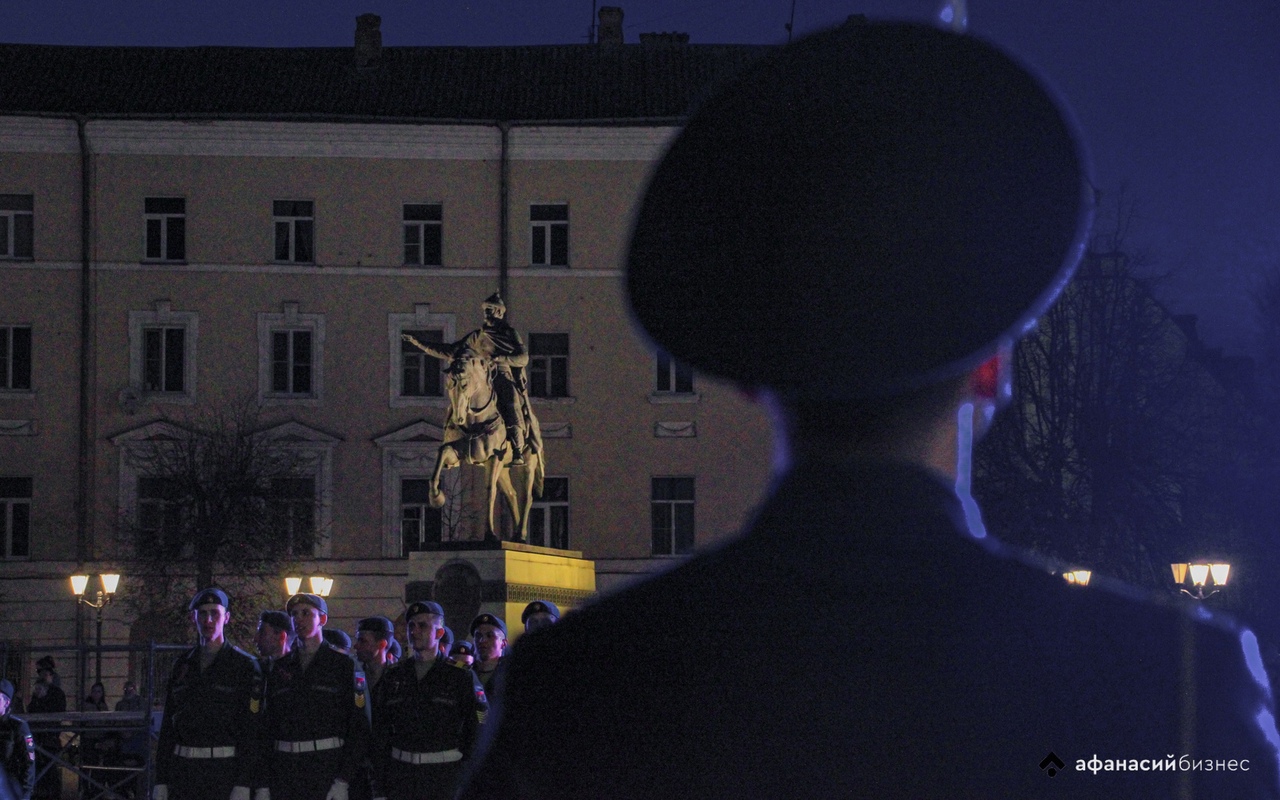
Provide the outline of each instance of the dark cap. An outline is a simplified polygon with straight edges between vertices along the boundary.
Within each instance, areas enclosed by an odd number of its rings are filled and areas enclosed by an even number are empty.
[[[56,671],[56,665],[54,660],[51,656],[47,655],[36,661],[36,666],[37,672],[44,671],[48,671],[52,672]]]
[[[444,613],[442,608],[439,604],[432,601],[417,601],[409,606],[405,613],[405,619],[407,623],[413,616],[426,613],[440,616],[443,621]]]
[[[322,633],[322,639],[333,647],[340,648],[344,650],[350,650],[352,645],[351,637],[343,631],[337,628],[325,628]]]
[[[294,595],[287,601],[286,610],[291,611],[294,606],[301,603],[313,606],[323,614],[327,615],[327,604],[323,597],[309,593],[300,593]]]
[[[266,610],[260,613],[260,623],[264,623],[269,625],[277,630],[289,633],[294,632],[294,626],[291,618],[287,613],[277,610]]]
[[[391,636],[394,632],[394,626],[391,620],[382,616],[365,617],[357,622],[357,633],[365,631],[369,631],[382,636]]]
[[[402,648],[398,640],[394,637],[389,639],[388,643],[387,652],[390,655],[398,659],[402,656]]]
[[[527,605],[523,611],[521,617],[522,624],[526,622],[531,615],[535,613],[548,613],[558,620],[560,616],[560,612],[556,604],[545,600],[534,600]]]
[[[208,604],[216,604],[220,605],[225,609],[229,609],[229,599],[226,593],[222,590],[218,588],[210,587],[201,590],[194,595],[188,605],[188,611],[195,611],[198,607]]]
[[[785,397],[846,400],[898,395],[964,374],[1022,335],[1058,294],[1080,260],[1092,219],[1093,196],[1075,124],[1054,93],[1002,51],[972,36],[906,23],[851,23],[804,38],[756,60],[702,105],[678,135],[654,172],[635,218],[625,283],[635,317],[657,346],[693,367],[746,385],[772,387]]]
[[[453,642],[455,637],[451,629],[446,626],[442,626],[442,635],[439,641],[439,646],[442,651],[447,653]]]
[[[488,613],[482,613],[473,619],[469,629],[472,636],[474,636],[477,627],[484,624],[495,626],[502,631],[504,638],[507,634],[507,629],[502,619]]]
[[[476,654],[475,646],[471,641],[465,640],[460,640],[453,645],[449,652],[449,655],[470,655],[474,657]]]
[[[0,693],[12,700],[15,693],[15,688],[12,682],[6,679],[0,679]]]

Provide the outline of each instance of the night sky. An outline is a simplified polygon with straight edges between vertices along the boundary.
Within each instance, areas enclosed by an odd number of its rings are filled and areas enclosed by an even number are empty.
[[[1075,108],[1093,155],[1095,179],[1109,217],[1121,195],[1134,204],[1125,248],[1143,255],[1149,274],[1168,275],[1159,291],[1173,311],[1199,314],[1203,338],[1236,354],[1249,352],[1252,329],[1250,291],[1262,271],[1280,264],[1280,12],[1280,0],[968,0],[970,31],[996,42],[1041,70]],[[351,46],[356,15],[369,11],[381,15],[384,45],[492,45],[585,43],[592,14],[591,0],[358,0],[6,0],[0,41],[49,44],[124,45]],[[624,8],[624,38],[635,43],[642,32],[687,31],[692,43],[775,43],[784,41],[793,0],[601,0]],[[872,18],[935,19],[939,4],[933,0],[795,0],[796,35],[863,13]]]

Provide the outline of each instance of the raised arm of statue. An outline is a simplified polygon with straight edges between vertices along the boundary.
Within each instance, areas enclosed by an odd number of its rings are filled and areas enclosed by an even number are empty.
[[[411,335],[407,334],[402,334],[402,339],[416,347],[425,353],[443,361],[451,362],[454,358],[453,345],[446,345],[430,344],[421,342]]]

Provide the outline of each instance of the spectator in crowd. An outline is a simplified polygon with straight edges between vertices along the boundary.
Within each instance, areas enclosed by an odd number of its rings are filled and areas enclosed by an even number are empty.
[[[33,687],[33,694],[27,710],[29,714],[61,713],[67,710],[66,696],[61,688],[54,659],[47,655],[36,662],[37,679]],[[62,789],[61,769],[51,765],[51,758],[44,753],[58,753],[62,750],[61,736],[56,732],[44,732],[35,737],[37,747],[36,770],[39,777],[35,791],[38,800],[61,800]]]

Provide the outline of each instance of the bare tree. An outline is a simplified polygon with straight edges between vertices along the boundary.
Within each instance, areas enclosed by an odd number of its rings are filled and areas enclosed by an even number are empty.
[[[133,552],[141,579],[135,603],[140,616],[183,624],[180,604],[172,599],[216,584],[232,590],[244,600],[256,595],[271,596],[267,587],[295,555],[311,554],[318,538],[314,476],[307,473],[296,452],[271,440],[264,432],[256,402],[246,401],[203,408],[182,418],[165,420],[167,435],[131,449],[127,456],[138,475],[137,506],[121,518],[119,536]]]

